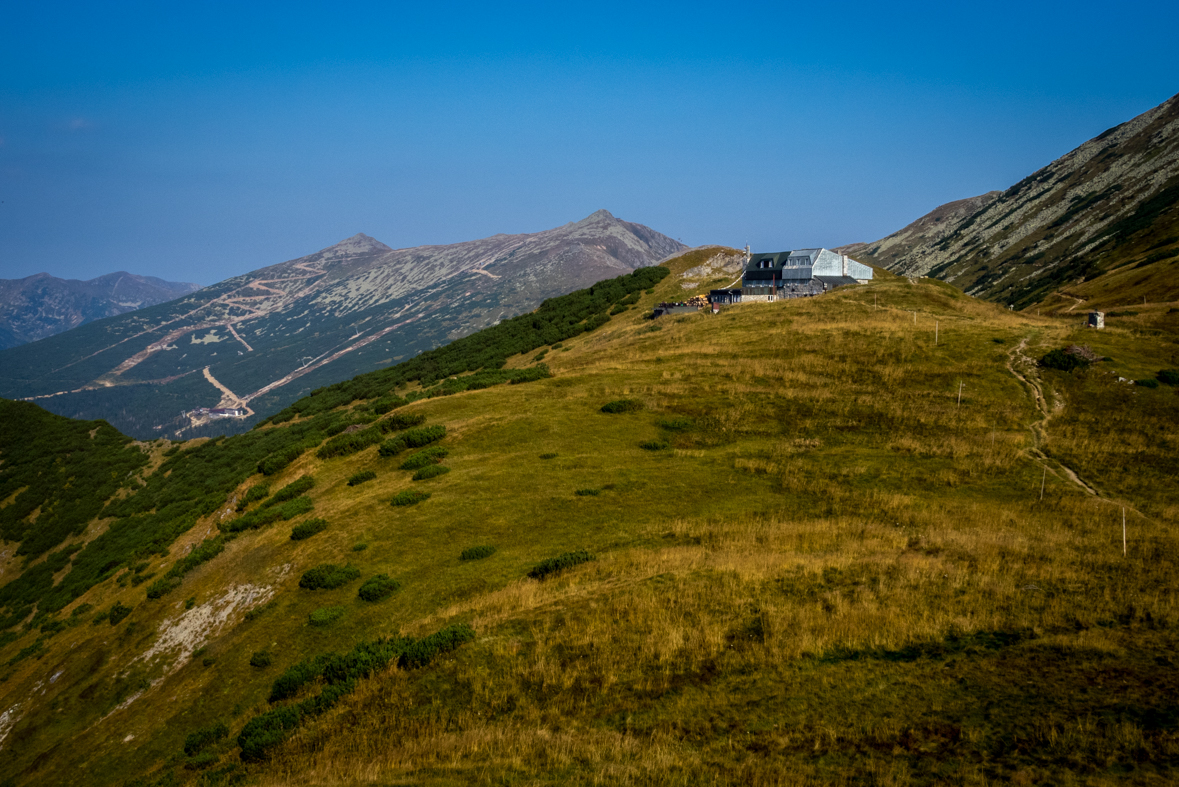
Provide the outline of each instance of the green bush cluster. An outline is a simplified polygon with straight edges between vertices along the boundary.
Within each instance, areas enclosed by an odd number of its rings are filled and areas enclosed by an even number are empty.
[[[424,446],[441,439],[445,436],[446,432],[445,426],[437,425],[433,426],[415,428],[404,432],[396,437],[382,442],[378,450],[379,455],[383,457],[395,456],[408,448],[416,448]]]
[[[1090,362],[1083,358],[1066,352],[1060,349],[1056,349],[1051,351],[1042,357],[1039,362],[1041,367],[1053,369],[1068,372],[1078,368],[1086,368]]]
[[[1135,385],[1141,387],[1152,389],[1158,388],[1160,383],[1157,379],[1151,378],[1147,379],[1135,380]]]
[[[416,470],[430,465],[439,463],[442,459],[449,455],[449,451],[445,447],[439,446],[434,446],[416,452],[408,457],[399,467],[403,470]]]
[[[292,500],[288,501],[277,507],[280,517],[285,521],[313,510],[314,506],[312,501],[307,497],[299,497]]]
[[[376,478],[376,473],[371,470],[364,470],[350,476],[347,481],[347,486],[356,486]]]
[[[300,523],[293,528],[289,539],[295,541],[304,540],[326,529],[328,525],[327,521],[322,518],[313,518]]]
[[[303,476],[281,488],[263,504],[263,508],[268,507],[291,500],[300,496],[314,487],[315,483],[313,476]]]
[[[217,722],[211,725],[198,729],[186,737],[183,748],[186,755],[191,757],[199,754],[216,742],[227,737],[229,733],[227,725],[222,722]]]
[[[317,450],[316,456],[321,459],[325,459],[351,455],[382,441],[382,433],[377,427],[372,427],[349,433],[340,434],[331,438]]]
[[[120,602],[116,601],[109,613],[109,621],[112,626],[116,625],[132,613],[133,608],[125,605]]]
[[[305,449],[300,446],[290,446],[282,449],[266,457],[257,464],[258,473],[268,476],[275,475],[284,469],[301,456]]]
[[[317,608],[309,614],[309,625],[317,627],[324,627],[330,625],[343,616],[346,610],[341,606]]]
[[[286,739],[304,717],[314,717],[330,709],[344,696],[354,690],[358,682],[394,662],[407,669],[424,666],[436,657],[475,639],[474,629],[468,624],[455,624],[419,640],[411,637],[393,637],[361,642],[346,654],[326,653],[298,663],[287,669],[273,684],[269,699],[272,704],[295,696],[305,686],[321,678],[324,686],[320,693],[292,705],[275,707],[247,722],[238,737],[242,760],[248,762],[265,759],[268,750]]]
[[[601,494],[601,489],[595,488],[584,488],[575,490],[575,496],[597,496]]]
[[[391,501],[391,505],[396,507],[413,505],[421,502],[431,497],[430,493],[417,490],[404,490],[393,497]]]
[[[262,484],[256,484],[248,489],[239,501],[236,507],[236,511],[240,512],[256,501],[261,500],[269,496],[270,492],[269,486]]]
[[[1160,370],[1156,376],[1158,381],[1164,384],[1172,386],[1179,386],[1179,369]]]
[[[664,440],[648,440],[640,443],[639,445],[643,450],[654,451],[665,450],[669,448],[670,446],[669,442]]]
[[[262,650],[252,654],[248,664],[253,667],[263,669],[272,665],[272,656],[268,651]]]
[[[527,576],[540,580],[571,567],[594,560],[595,556],[585,550],[568,552],[553,558],[546,559],[531,570]]]
[[[337,588],[360,577],[360,570],[350,565],[341,566],[329,563],[319,565],[305,572],[300,579],[299,587],[310,590],[333,589]]]
[[[252,529],[259,529],[280,519],[282,514],[281,506],[270,508],[260,508],[236,518],[227,523],[219,523],[218,526],[225,534],[235,534]]]
[[[426,419],[425,414],[399,413],[378,422],[377,427],[384,435],[394,431],[401,431],[422,425]]]
[[[662,418],[657,421],[657,425],[661,428],[669,431],[680,432],[689,430],[694,426],[694,422],[692,418],[684,416],[674,416],[666,418]]]
[[[363,601],[374,602],[379,601],[391,595],[400,588],[400,583],[384,574],[379,574],[365,581],[359,589],[358,595]]]
[[[443,475],[450,472],[450,468],[440,465],[434,464],[422,468],[415,472],[411,479],[416,480],[425,480]]]
[[[464,549],[460,555],[460,559],[464,561],[477,560],[483,559],[489,557],[496,552],[496,546],[482,545]]]
[[[600,412],[611,414],[620,414],[638,411],[644,408],[643,403],[638,400],[632,399],[622,399],[609,402],[604,405],[600,408]]]
[[[373,412],[377,415],[382,415],[392,410],[405,404],[406,400],[396,396],[384,396],[373,403],[372,408]]]
[[[401,437],[405,442],[406,448],[416,448],[425,446],[442,439],[446,434],[446,427],[442,425],[433,425],[435,426],[421,427],[409,430],[403,433]]]
[[[559,455],[555,452],[544,453],[539,455],[539,459],[546,460],[555,458]]]

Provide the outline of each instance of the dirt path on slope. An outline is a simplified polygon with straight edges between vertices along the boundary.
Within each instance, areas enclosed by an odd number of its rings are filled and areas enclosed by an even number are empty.
[[[203,370],[204,378],[221,391],[223,395],[221,401],[218,406],[222,408],[244,408],[248,417],[254,415],[254,411],[248,407],[247,401],[240,398],[232,391],[214,377],[210,371],[207,365]]]
[[[1049,458],[1041,448],[1047,441],[1047,426],[1053,415],[1053,408],[1048,404],[1042,385],[1035,370],[1036,366],[1034,360],[1027,356],[1025,351],[1030,337],[1025,337],[1008,353],[1007,370],[1031,391],[1040,419],[1029,425],[1033,435],[1033,447],[1030,452],[1056,475],[1063,475],[1090,495],[1099,499],[1103,497],[1092,487],[1080,478],[1078,474],[1070,468],[1056,460]],[[1022,373],[1018,367],[1024,367]]]

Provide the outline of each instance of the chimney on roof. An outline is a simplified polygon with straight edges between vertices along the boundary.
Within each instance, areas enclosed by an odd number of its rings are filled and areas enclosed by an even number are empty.
[[[841,255],[842,261],[842,276],[847,277],[848,275],[848,258],[846,254]]]

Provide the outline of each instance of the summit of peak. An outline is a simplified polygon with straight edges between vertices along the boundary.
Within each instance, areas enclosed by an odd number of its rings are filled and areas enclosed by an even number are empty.
[[[608,210],[600,209],[591,214],[585,218],[575,223],[574,226],[581,226],[604,220],[613,221],[617,219]]]

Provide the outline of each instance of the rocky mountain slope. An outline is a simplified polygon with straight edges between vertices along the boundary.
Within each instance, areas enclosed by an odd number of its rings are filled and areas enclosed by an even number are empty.
[[[974,299],[941,282],[889,276],[813,298],[647,320],[653,304],[704,293],[732,255],[712,246],[564,297],[516,319],[304,398],[247,434],[181,443],[130,441],[104,424],[63,420],[25,402],[0,402],[0,773],[15,786],[73,783],[92,785],[699,784],[1175,783],[1176,777],[1175,563],[1179,556],[1173,443],[1179,400],[1168,385],[1126,385],[1118,377],[1151,380],[1179,348],[1179,316],[1158,305],[1101,333]],[[1035,358],[1081,341],[1101,360],[1070,373],[1036,366]]]
[[[115,316],[172,300],[200,289],[196,284],[170,282],[154,277],[118,272],[86,281],[62,279],[43,273],[21,279],[0,279],[0,350],[45,338],[102,318]]]
[[[316,388],[406,358],[536,307],[546,299],[657,261],[684,247],[645,226],[619,220],[603,209],[576,223],[534,234],[502,235],[465,243],[394,250],[362,233],[312,255],[232,278],[178,300],[0,353],[0,397],[33,399],[55,413],[87,419],[104,418],[128,434],[142,438],[240,431]],[[201,408],[241,409],[248,417],[211,419]]]
[[[892,235],[873,243],[849,245],[858,258],[908,276],[931,276],[951,282],[970,293],[1021,308],[1036,304],[1076,307],[1081,303],[1098,306],[1171,300],[1179,296],[1179,126],[1178,95],[1135,118],[1109,130],[1007,189],[944,205]]]

